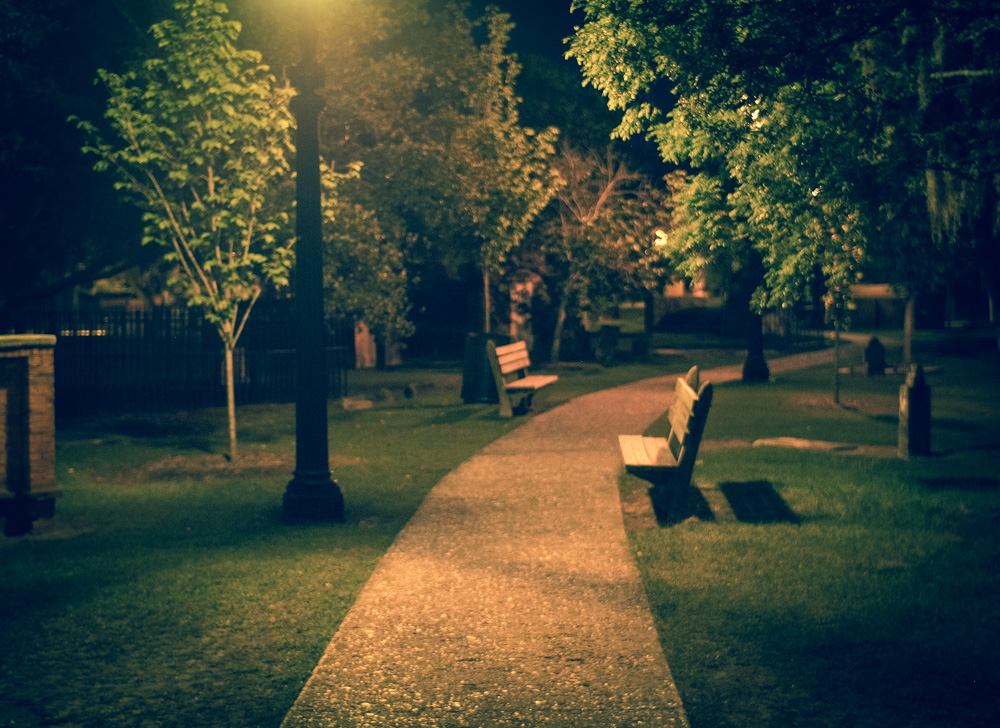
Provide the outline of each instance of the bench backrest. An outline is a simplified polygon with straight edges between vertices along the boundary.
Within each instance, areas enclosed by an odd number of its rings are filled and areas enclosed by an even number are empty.
[[[685,378],[678,378],[675,387],[675,399],[668,411],[668,417],[671,427],[667,440],[667,444],[678,465],[678,474],[686,483],[690,480],[714,392],[711,383],[707,382],[698,386],[698,375],[697,368],[693,367]]]
[[[495,347],[496,356],[504,382],[507,383],[527,376],[527,370],[531,364],[526,343],[522,340],[510,344]]]

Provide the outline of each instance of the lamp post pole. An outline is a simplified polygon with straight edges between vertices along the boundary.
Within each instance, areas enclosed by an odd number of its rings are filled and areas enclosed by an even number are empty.
[[[317,92],[322,85],[322,71],[316,60],[316,24],[304,11],[300,28],[302,57],[292,79],[299,93],[292,99],[292,112],[296,120],[296,254],[294,274],[294,287],[297,330],[296,468],[283,496],[283,519],[288,522],[317,521],[342,521],[344,517],[343,497],[329,467],[328,421],[327,417],[328,375],[326,352],[327,335],[323,299],[323,257],[321,191],[319,164],[319,116],[324,104]]]

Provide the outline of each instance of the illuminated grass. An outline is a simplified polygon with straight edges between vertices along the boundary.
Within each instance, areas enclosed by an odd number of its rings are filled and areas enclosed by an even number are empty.
[[[57,503],[57,523],[49,537],[0,540],[0,612],[4,634],[0,658],[0,727],[61,725],[121,728],[178,726],[216,728],[278,725],[376,564],[431,487],[462,461],[525,419],[500,420],[496,405],[464,405],[460,399],[460,368],[422,369],[352,374],[352,395],[374,399],[374,408],[355,412],[330,407],[331,457],[346,501],[347,523],[340,525],[285,526],[280,523],[281,498],[293,468],[294,422],[292,406],[253,406],[240,409],[243,469],[230,468],[220,454],[226,448],[225,413],[218,410],[118,416],[59,424],[57,470],[63,496]],[[639,378],[669,373],[669,367],[638,366],[560,371],[560,384],[535,398],[541,411],[573,396]],[[691,364],[679,357],[669,365],[680,372]],[[405,386],[415,384],[415,397],[405,397]]]
[[[1000,360],[995,353],[974,359],[939,358],[943,373],[931,377],[934,457],[904,461],[895,457],[899,378],[845,378],[842,409],[830,405],[829,371],[827,367],[785,375],[769,386],[722,385],[716,393],[694,479],[705,490],[727,483],[768,483],[800,519],[799,523],[748,524],[733,519],[693,520],[663,528],[631,522],[630,535],[670,663],[694,728],[737,726],[943,726],[954,727],[994,725],[1000,691],[995,625],[1000,614],[999,544],[995,536],[1000,520],[1000,479],[995,472],[1000,445]],[[867,454],[835,454],[749,446],[749,439],[777,435],[871,445]],[[645,484],[628,476],[622,478],[623,498],[634,500]],[[662,421],[650,430],[662,434]]]

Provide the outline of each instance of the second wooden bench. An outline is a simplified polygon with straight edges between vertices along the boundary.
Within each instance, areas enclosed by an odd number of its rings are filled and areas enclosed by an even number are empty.
[[[693,366],[685,377],[676,379],[675,398],[668,410],[670,431],[667,437],[647,437],[640,435],[619,435],[619,444],[626,471],[652,483],[651,495],[660,501],[664,508],[678,515],[682,514],[713,394],[711,382],[699,385],[699,371]]]
[[[529,411],[533,395],[540,389],[558,380],[558,375],[536,375],[528,374],[528,369],[531,365],[526,343],[522,341],[515,342],[508,345],[496,346],[494,342],[487,340],[487,353],[493,373],[500,402],[500,416],[511,418],[515,413],[522,414]],[[515,405],[511,398],[512,395],[520,398]]]

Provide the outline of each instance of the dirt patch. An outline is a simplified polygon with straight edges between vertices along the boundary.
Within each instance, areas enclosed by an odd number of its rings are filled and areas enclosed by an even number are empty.
[[[747,448],[752,446],[753,440],[749,438],[729,438],[725,439],[703,440],[700,444],[700,449],[704,451],[712,451],[725,450],[739,448]]]
[[[236,476],[284,474],[290,476],[295,464],[293,454],[280,454],[262,450],[243,452],[234,463],[221,453],[203,453],[170,456],[147,464],[127,472],[95,473],[93,480],[104,483],[127,484],[140,482],[203,479],[222,479]],[[341,466],[361,464],[362,458],[334,454],[330,458],[331,469]]]

